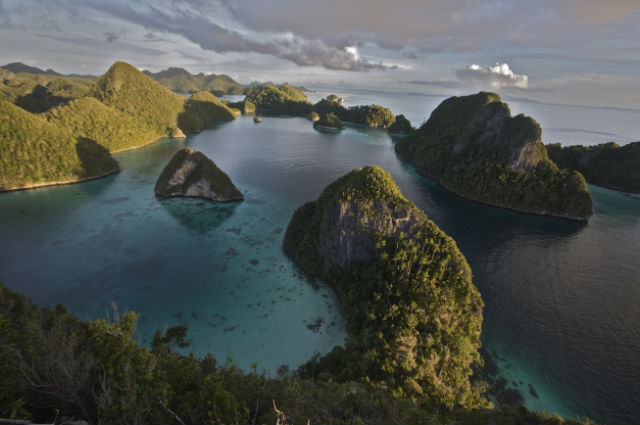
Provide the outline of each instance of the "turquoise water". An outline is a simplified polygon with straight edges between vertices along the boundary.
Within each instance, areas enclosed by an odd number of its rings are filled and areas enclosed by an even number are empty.
[[[142,314],[138,332],[142,342],[148,342],[154,330],[185,321],[189,326],[193,350],[198,354],[210,352],[223,361],[229,354],[238,365],[247,368],[253,363],[273,374],[282,364],[294,368],[318,352],[324,353],[344,340],[344,327],[334,295],[323,283],[307,279],[281,252],[283,232],[296,206],[315,198],[327,184],[353,168],[374,163],[390,171],[405,195],[456,240],[472,267],[475,282],[485,301],[483,340],[508,388],[517,389],[527,406],[569,416],[585,415],[608,423],[640,423],[640,261],[640,200],[616,192],[592,186],[596,214],[587,224],[510,212],[460,199],[418,174],[394,154],[392,140],[383,131],[349,128],[340,133],[325,134],[314,131],[309,121],[299,118],[265,118],[263,124],[254,124],[249,116],[232,122],[212,127],[183,141],[167,139],[142,149],[116,155],[124,172],[101,180],[81,184],[2,194],[0,200],[0,281],[42,304],[54,305],[60,301],[82,317],[104,317],[113,302],[121,309],[132,309]],[[203,151],[227,172],[246,197],[244,202],[223,205],[187,199],[157,200],[152,191],[155,180],[173,153],[184,145]]]

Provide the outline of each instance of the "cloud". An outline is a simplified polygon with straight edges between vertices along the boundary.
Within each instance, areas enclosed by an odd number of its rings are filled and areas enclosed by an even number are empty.
[[[386,65],[380,62],[372,62],[361,58],[356,46],[347,46],[341,49],[327,45],[319,41],[303,42],[299,41],[292,43],[289,51],[281,55],[281,57],[288,59],[301,66],[321,66],[328,69],[337,70],[362,71],[368,71],[374,69],[384,70],[391,68],[395,69],[398,66],[392,65]]]
[[[487,68],[483,68],[478,65],[473,64],[467,68],[461,69],[456,71],[456,76],[459,80],[472,83],[479,86],[493,89],[508,88],[515,88],[524,89],[528,88],[529,80],[527,75],[516,74],[512,71],[507,63],[498,63]]]
[[[128,6],[102,2],[92,2],[88,5],[94,9],[110,15],[144,27],[149,30],[178,34],[197,44],[202,48],[220,53],[231,52],[254,52],[266,54],[275,54],[279,53],[278,47],[270,43],[263,43],[250,40],[240,33],[226,29],[202,16],[197,15],[185,10],[176,10],[174,15],[170,15],[150,5],[145,12],[140,12]]]
[[[272,41],[262,42],[253,40],[246,34],[225,28],[203,16],[186,9],[176,9],[169,13],[150,5],[142,12],[129,6],[112,3],[92,2],[89,6],[96,10],[141,26],[151,31],[177,34],[200,46],[203,50],[210,50],[218,53],[235,52],[247,53],[254,52],[270,55],[289,60],[300,66],[319,66],[333,70],[361,71],[395,69],[396,65],[370,61],[361,58],[355,46],[336,47],[319,40],[309,40],[291,35],[279,38],[272,37]],[[110,33],[106,35],[109,42],[117,39],[117,35]]]
[[[112,32],[106,32],[104,33],[105,37],[105,40],[108,42],[112,42],[118,40],[119,36],[116,33]]]
[[[557,5],[560,16],[564,16],[569,18],[578,19],[581,23],[592,26],[600,26],[609,25],[630,18],[635,14],[640,12],[640,2],[637,0],[611,0],[607,1],[597,0],[558,0]]]

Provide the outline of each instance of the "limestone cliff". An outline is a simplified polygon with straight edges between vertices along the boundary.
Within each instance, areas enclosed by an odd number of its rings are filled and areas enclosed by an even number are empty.
[[[302,372],[311,371],[313,378],[326,374],[344,379],[364,379],[419,400],[437,400],[448,406],[475,407],[487,405],[481,390],[470,381],[471,365],[480,359],[478,352],[482,317],[482,299],[472,282],[469,266],[453,240],[428,219],[426,215],[404,197],[387,172],[377,167],[370,166],[354,170],[328,186],[316,201],[305,204],[296,210],[285,234],[284,249],[304,270],[328,281],[336,291],[346,311],[349,336],[345,345],[302,368]]]
[[[419,171],[435,179],[452,191],[467,198],[493,205],[531,213],[583,220],[592,215],[592,200],[584,178],[580,173],[560,168],[549,159],[541,138],[541,126],[533,119],[522,114],[512,118],[508,105],[495,93],[481,92],[474,95],[448,98],[434,110],[426,123],[396,144],[396,151],[414,164]]]
[[[176,153],[162,172],[155,185],[155,194],[162,196],[181,196],[207,198],[217,201],[224,202],[244,199],[242,194],[234,185],[226,173],[219,169],[210,159],[200,152],[188,148],[184,148]]]

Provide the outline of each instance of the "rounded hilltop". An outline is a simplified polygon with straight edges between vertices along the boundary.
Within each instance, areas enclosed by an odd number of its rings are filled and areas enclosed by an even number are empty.
[[[286,231],[284,242],[284,251],[306,271],[327,281],[336,291],[346,311],[348,338],[344,347],[337,347],[325,356],[311,361],[300,369],[301,376],[308,378],[363,381],[408,397],[418,402],[434,402],[450,407],[474,408],[490,405],[483,395],[482,384],[471,382],[472,365],[481,363],[479,352],[483,302],[473,283],[469,266],[453,240],[427,218],[425,214],[404,197],[389,174],[377,166],[368,166],[350,172],[329,185],[316,200],[303,205],[296,210]]]
[[[492,205],[529,213],[581,220],[586,220],[593,214],[591,196],[583,176],[578,172],[560,168],[549,158],[542,142],[540,125],[532,118],[521,114],[512,118],[508,105],[495,93],[481,92],[474,95],[448,98],[441,103],[421,127],[396,143],[395,151],[414,164],[419,172],[433,178],[453,192],[466,198]]]

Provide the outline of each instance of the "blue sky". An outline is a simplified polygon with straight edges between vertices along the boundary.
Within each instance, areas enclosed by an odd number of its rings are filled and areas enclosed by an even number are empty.
[[[115,60],[124,60],[138,67],[155,71],[171,66],[181,66],[193,72],[226,73],[244,83],[256,80],[327,86],[379,88],[425,93],[460,94],[484,89],[538,101],[640,108],[640,0],[436,0],[313,0],[83,0],[0,0],[0,63],[18,61],[63,72],[102,74]]]

